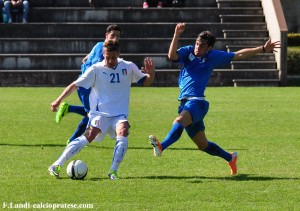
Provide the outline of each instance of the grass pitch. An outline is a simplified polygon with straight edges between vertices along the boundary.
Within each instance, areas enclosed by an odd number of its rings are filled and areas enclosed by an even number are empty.
[[[112,157],[114,142],[108,138],[102,143],[93,143],[88,147],[83,149],[74,159],[81,159],[87,163],[89,171],[85,181],[75,181],[68,178],[65,171],[68,161],[62,169],[61,179],[56,179],[48,174],[47,168],[63,151],[67,140],[75,128],[81,117],[75,114],[68,114],[59,124],[55,124],[55,113],[50,112],[50,104],[61,92],[63,88],[0,88],[0,152],[1,165],[0,184],[1,190],[0,209],[13,208],[29,208],[29,210],[51,210],[56,206],[61,210],[69,210],[66,206],[80,207],[89,206],[96,210],[300,210],[300,132],[299,128],[300,108],[300,88],[208,88],[206,94],[211,107],[205,119],[207,137],[228,151],[238,151],[238,176],[231,177],[226,162],[219,158],[210,156],[197,150],[195,146],[184,132],[181,139],[164,152],[161,158],[154,157],[152,149],[147,140],[148,134],[155,134],[160,140],[164,138],[170,129],[173,121],[177,114],[177,88],[132,88],[129,119],[131,126],[128,151],[119,171],[121,179],[117,181],[110,181],[107,176]],[[76,104],[80,104],[75,93],[65,101]]]

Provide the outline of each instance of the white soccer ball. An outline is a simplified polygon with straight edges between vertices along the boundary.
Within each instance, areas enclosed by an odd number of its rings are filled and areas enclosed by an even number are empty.
[[[86,164],[83,161],[79,160],[74,160],[70,162],[67,167],[67,175],[72,179],[77,180],[81,180],[85,178],[87,174],[88,170],[88,168]]]

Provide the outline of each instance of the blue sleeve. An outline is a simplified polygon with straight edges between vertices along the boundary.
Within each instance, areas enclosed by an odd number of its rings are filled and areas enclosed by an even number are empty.
[[[137,83],[137,84],[142,85],[144,82],[146,78],[146,76],[144,76],[144,77],[140,79]]]
[[[85,63],[81,65],[81,68],[82,74],[90,67],[94,64],[96,64],[96,63],[104,60],[103,53],[103,42],[98,42],[93,48],[89,54],[89,55]]]
[[[88,61],[89,60],[94,64],[100,61],[103,61],[104,57],[103,56],[103,42],[98,42],[93,48],[89,55]]]
[[[189,56],[192,51],[193,53],[193,49],[194,47],[190,45],[189,46],[185,46],[178,49],[177,51],[179,58],[177,62],[178,62],[184,65],[189,61]]]
[[[214,62],[214,68],[217,67],[218,67],[228,64],[232,61],[234,56],[235,56],[235,53],[233,52],[228,52],[216,50],[214,50],[212,51],[214,60],[213,64]]]

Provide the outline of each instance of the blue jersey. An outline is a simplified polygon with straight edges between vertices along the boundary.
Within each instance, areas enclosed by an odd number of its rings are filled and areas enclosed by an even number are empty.
[[[81,65],[81,68],[82,74],[85,73],[86,70],[94,64],[95,64],[104,60],[103,53],[103,42],[98,42],[93,48],[89,54],[88,58],[85,63]]]
[[[206,87],[214,68],[230,63],[234,57],[235,53],[230,53],[223,51],[215,50],[211,50],[206,53],[203,57],[199,58],[194,55],[194,46],[190,46],[180,47],[177,51],[179,58],[179,62],[183,64],[178,80],[180,90],[180,94],[178,98],[180,100],[186,97],[204,97],[204,92]]]
[[[93,48],[89,54],[88,58],[85,63],[81,65],[81,70],[82,74],[84,74],[88,68],[95,64],[104,60],[103,51],[103,42],[98,42]],[[89,112],[90,108],[89,95],[90,97],[91,88],[87,89],[86,89],[82,87],[78,87],[77,91],[79,98],[81,101],[83,105],[86,112]]]

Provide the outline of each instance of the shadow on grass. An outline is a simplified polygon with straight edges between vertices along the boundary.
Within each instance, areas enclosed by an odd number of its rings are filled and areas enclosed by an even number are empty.
[[[204,180],[214,180],[241,181],[262,181],[291,180],[300,181],[300,178],[282,177],[261,176],[257,175],[244,174],[240,174],[235,176],[222,177],[218,177],[198,176],[162,176],[164,175],[159,176],[155,176],[135,177],[121,177],[121,180],[130,180],[139,179],[160,180],[178,180],[183,181],[181,180],[186,180],[191,183],[201,183],[206,181]],[[97,177],[93,177],[95,178],[86,178],[86,180],[96,181],[103,180],[107,180],[110,178]]]
[[[66,145],[65,143],[59,144],[23,144],[5,143],[0,143],[0,146],[11,146],[28,147],[66,147]],[[171,150],[169,151],[175,150],[173,151],[180,150],[194,151],[198,151],[199,150],[195,147],[196,148],[172,148],[172,147],[167,149],[168,151]],[[98,146],[94,144],[89,145],[87,146],[92,148],[107,149],[114,149],[114,144],[112,147],[104,146]],[[139,150],[150,150],[154,149],[150,146],[151,147],[130,147],[129,145],[128,149]],[[235,149],[231,148],[233,149],[228,149],[226,150],[235,151],[246,151],[249,149],[245,149],[239,148],[240,149]]]
[[[65,144],[21,144],[5,143],[0,143],[0,146],[12,146],[27,147],[64,147],[67,145]]]

